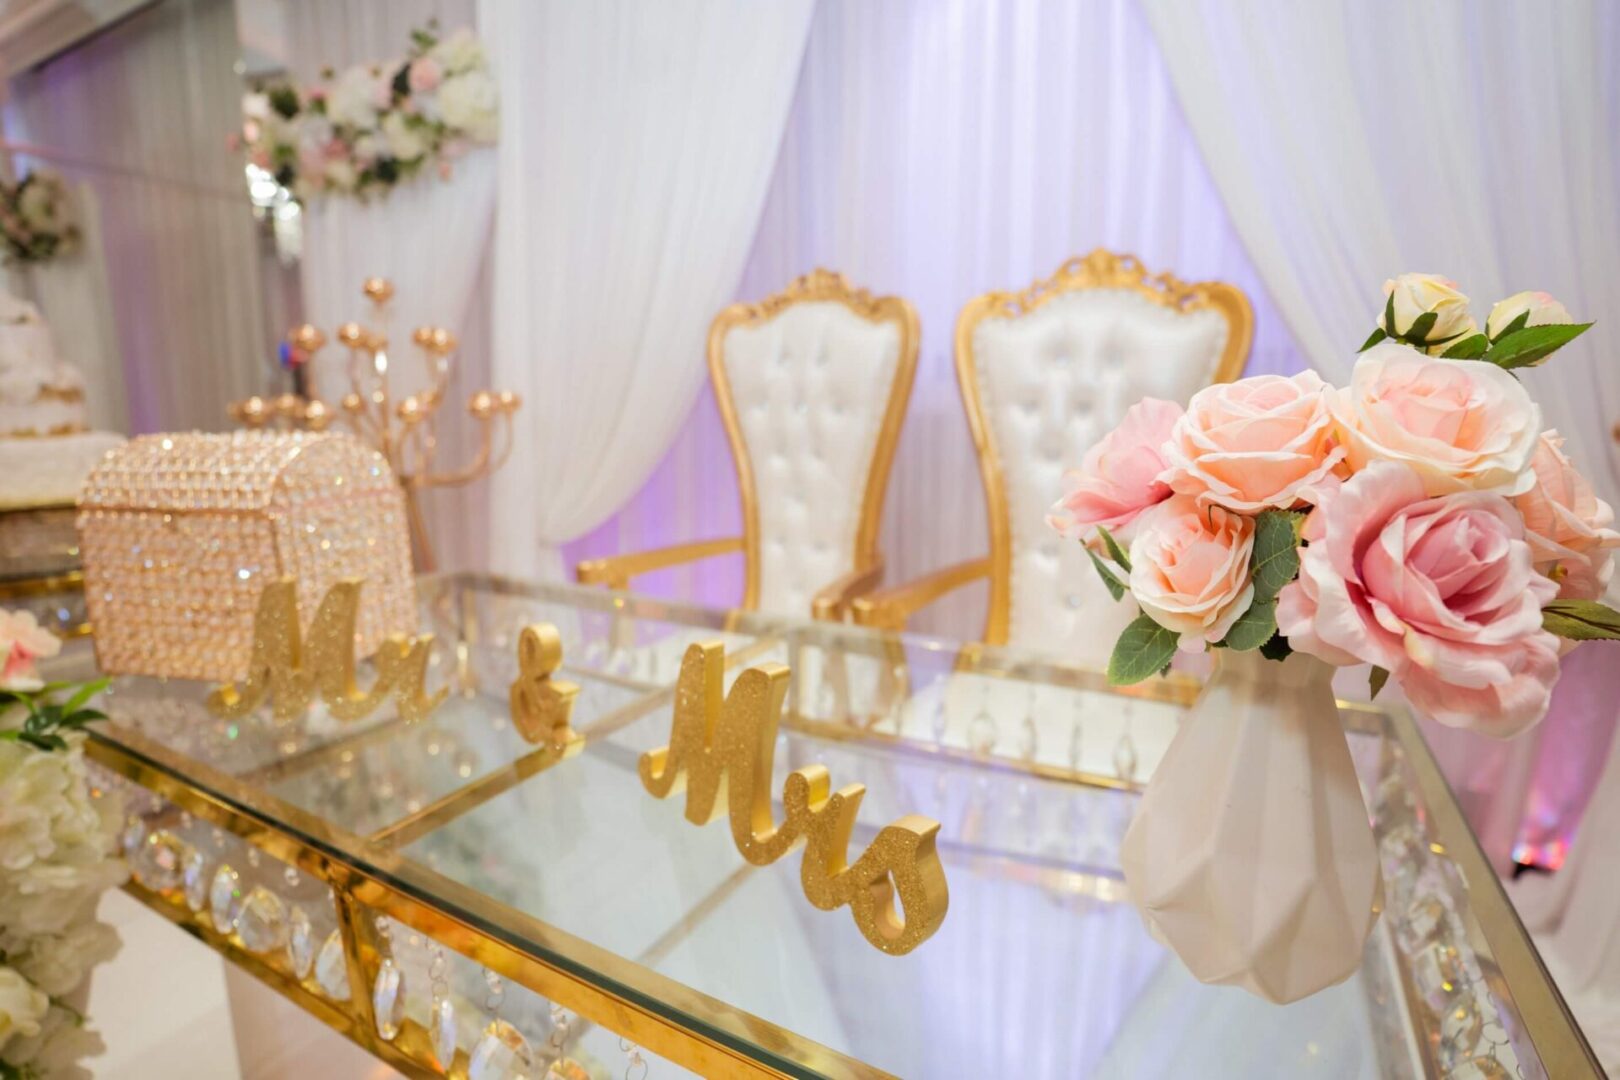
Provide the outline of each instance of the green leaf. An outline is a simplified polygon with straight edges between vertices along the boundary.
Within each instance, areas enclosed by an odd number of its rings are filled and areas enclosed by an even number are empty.
[[[1387,295],[1381,329],[1389,336],[1396,337],[1396,319],[1393,301],[1393,291]]]
[[[1475,334],[1463,338],[1450,346],[1441,354],[1442,358],[1471,359],[1477,359],[1485,355],[1489,347],[1489,339],[1483,334]]]
[[[1126,586],[1089,547],[1084,547],[1087,553],[1109,592],[1115,601],[1121,600],[1126,590]]]
[[[1286,637],[1279,633],[1274,635],[1270,640],[1260,647],[1260,652],[1268,659],[1279,661],[1285,660],[1291,655],[1293,651]]]
[[[1111,559],[1126,571],[1131,571],[1132,567],[1128,556],[1109,531],[1105,527],[1098,525],[1097,530],[1105,545]]]
[[[110,681],[107,677],[92,682],[84,684],[63,706],[64,711],[71,713],[87,702],[92,698],[106,689]]]
[[[1304,514],[1290,511],[1266,510],[1257,516],[1252,561],[1252,569],[1256,603],[1274,600],[1280,590],[1297,575],[1299,568],[1299,529],[1303,522]]]
[[[1484,355],[1483,359],[1506,369],[1511,369],[1537,365],[1552,353],[1590,328],[1591,323],[1581,324],[1557,324],[1529,327],[1501,335]]]
[[[1437,321],[1438,317],[1437,312],[1429,311],[1421,314],[1414,320],[1412,324],[1400,337],[1408,343],[1418,347],[1423,347],[1427,342],[1428,333]]]
[[[1235,651],[1251,651],[1264,645],[1277,633],[1275,598],[1264,600],[1256,599],[1250,606],[1230,627],[1222,643]]]
[[[1388,334],[1380,327],[1374,329],[1370,336],[1364,342],[1357,351],[1363,352],[1387,338]]]
[[[1493,340],[1499,340],[1508,334],[1526,328],[1530,312],[1526,310],[1509,322]]]
[[[1554,600],[1543,608],[1543,628],[1560,637],[1572,640],[1620,640],[1620,612],[1595,601],[1573,600]]]
[[[1374,665],[1371,669],[1369,679],[1370,699],[1375,699],[1384,687],[1390,675],[1389,671],[1379,666]]]
[[[1144,613],[1128,625],[1119,638],[1110,659],[1107,674],[1109,683],[1113,685],[1128,685],[1140,682],[1160,672],[1173,660],[1177,647],[1179,635],[1160,626]]]

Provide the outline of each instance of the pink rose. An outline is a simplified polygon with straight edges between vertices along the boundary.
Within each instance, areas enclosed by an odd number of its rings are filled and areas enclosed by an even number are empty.
[[[376,71],[375,78],[370,87],[370,102],[379,111],[386,110],[391,107],[393,97],[392,80],[387,75]]]
[[[1196,499],[1177,495],[1155,507],[1141,517],[1130,551],[1130,590],[1142,610],[1159,625],[1180,635],[1178,646],[1185,651],[1198,651],[1205,643],[1221,641],[1234,621],[1249,607],[1254,593],[1250,568],[1255,520],[1215,506],[1200,507]]]
[[[243,144],[240,132],[229,132],[226,137],[226,147],[228,151],[233,153],[240,152]]]
[[[1540,432],[1540,410],[1517,379],[1504,369],[1485,361],[1432,358],[1406,345],[1385,340],[1360,355],[1348,387],[1327,394],[1339,441],[1345,448],[1351,468],[1358,471],[1377,459],[1405,463],[1418,473],[1429,495],[1465,490],[1495,491],[1505,495],[1522,494],[1535,480],[1529,466]]]
[[[1512,501],[1524,518],[1526,536],[1538,570],[1559,584],[1559,598],[1595,600],[1604,594],[1613,571],[1613,557],[1609,549],[1620,546],[1620,533],[1610,528],[1615,516],[1608,503],[1596,496],[1589,482],[1578,472],[1561,448],[1564,441],[1554,430],[1542,434],[1531,462],[1536,484]]]
[[[1345,455],[1334,443],[1326,398],[1327,385],[1312,371],[1291,376],[1265,375],[1207,387],[1195,394],[1171,433],[1166,456],[1170,466],[1164,477],[1175,492],[1250,514],[1266,508],[1290,509],[1304,500],[1305,489],[1321,484]]]
[[[32,612],[12,612],[0,608],[0,658],[4,658],[0,671],[0,690],[28,692],[40,689],[44,684],[37,672],[35,662],[38,658],[55,656],[60,650],[60,640],[39,625]]]
[[[1127,411],[1119,425],[1087,452],[1079,469],[1065,475],[1066,493],[1049,511],[1046,523],[1065,536],[1083,540],[1098,524],[1114,532],[1125,530],[1146,509],[1170,497],[1171,489],[1158,478],[1166,467],[1164,447],[1171,430],[1184,411],[1178,404],[1146,397]]]
[[[408,75],[408,82],[412,92],[429,92],[437,88],[443,77],[442,69],[438,62],[429,55],[418,58],[411,63]]]
[[[1443,723],[1506,737],[1535,724],[1545,713],[1558,670],[1558,639],[1542,629],[1541,607],[1555,596],[1558,587],[1535,570],[1519,512],[1499,494],[1467,491],[1428,497],[1422,477],[1407,465],[1378,461],[1323,497],[1306,522],[1299,577],[1279,593],[1278,627],[1293,648],[1341,666],[1365,661],[1389,670],[1415,707]]]

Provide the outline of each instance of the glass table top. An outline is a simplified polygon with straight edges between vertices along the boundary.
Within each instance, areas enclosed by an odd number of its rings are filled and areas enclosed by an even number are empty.
[[[1557,1076],[1557,1063],[1584,1046],[1409,720],[1382,710],[1344,705],[1342,712],[1382,853],[1386,897],[1361,970],[1347,982],[1289,1007],[1272,1006],[1235,989],[1200,986],[1146,930],[1128,901],[1117,853],[1140,792],[1198,686],[1180,676],[1120,692],[1098,675],[1033,654],[659,601],[561,585],[535,586],[473,575],[423,580],[424,629],[438,636],[429,679],[454,691],[428,720],[408,724],[384,711],[363,722],[339,723],[318,707],[287,725],[258,713],[230,723],[207,713],[203,684],[120,677],[107,698],[112,721],[92,737],[227,804],[250,806],[291,833],[463,922],[774,1068],[793,1075],[1244,1077]],[[705,639],[725,642],[728,682],[750,665],[786,663],[793,673],[773,764],[774,820],[788,771],[822,763],[835,785],[866,785],[850,853],[853,860],[882,826],[909,812],[936,818],[951,901],[941,929],[907,956],[884,955],[864,940],[846,908],[820,912],[802,895],[798,852],[762,868],[743,861],[723,820],[700,828],[683,817],[683,797],[652,798],[636,776],[640,754],[669,742],[674,682],[686,646]],[[506,704],[520,628],[535,621],[557,625],[565,646],[563,676],[581,685],[572,720],[587,742],[579,755],[557,762],[513,731]]]

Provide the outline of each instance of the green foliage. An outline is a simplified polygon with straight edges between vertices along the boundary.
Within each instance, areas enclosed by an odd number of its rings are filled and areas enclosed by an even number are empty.
[[[1556,324],[1523,328],[1502,333],[1484,354],[1483,359],[1509,370],[1538,365],[1555,351],[1589,329],[1592,323],[1579,324]]]
[[[1115,601],[1121,600],[1127,587],[1089,547],[1084,547],[1087,553],[1109,592]]]
[[[1132,568],[1128,555],[1111,534],[1105,527],[1098,525],[1097,531],[1104,543],[1110,558],[1128,573]]]
[[[1543,628],[1560,637],[1571,640],[1620,640],[1620,612],[1595,601],[1571,600],[1555,600],[1543,608]]]
[[[1228,630],[1222,644],[1236,651],[1249,651],[1260,648],[1270,641],[1276,634],[1276,599],[1272,598],[1265,600],[1256,599]]]
[[[1122,633],[1115,646],[1109,662],[1107,674],[1110,685],[1128,685],[1140,682],[1167,669],[1176,652],[1179,635],[1160,626],[1144,613],[1132,622]]]
[[[70,684],[51,684],[33,693],[14,691],[0,691],[0,713],[14,705],[21,705],[28,711],[21,727],[0,731],[0,739],[19,742],[43,751],[62,750],[68,747],[62,733],[78,730],[90,722],[106,719],[106,715],[98,710],[83,708],[89,700],[107,688],[108,680],[102,679],[78,687],[65,703],[50,701],[53,694],[67,688]]]
[[[1449,347],[1441,354],[1443,358],[1468,359],[1478,359],[1484,356],[1490,345],[1489,339],[1483,334],[1475,334],[1463,338]]]
[[[1389,671],[1375,664],[1371,669],[1369,680],[1370,699],[1375,699],[1384,687],[1390,675]]]
[[[1380,327],[1375,329],[1359,348],[1357,352],[1363,352],[1382,341],[1386,339],[1389,335]]]
[[[1274,600],[1282,588],[1297,576],[1300,563],[1298,547],[1305,514],[1295,511],[1265,510],[1257,516],[1252,561],[1256,604]]]

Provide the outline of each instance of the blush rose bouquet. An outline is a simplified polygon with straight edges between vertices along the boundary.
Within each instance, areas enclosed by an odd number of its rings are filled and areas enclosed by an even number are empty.
[[[1130,594],[1142,613],[1120,636],[1108,669],[1112,683],[1134,683],[1167,670],[1177,650],[1256,650],[1275,660],[1302,651],[1336,666],[1370,663],[1373,694],[1392,678],[1418,710],[1443,723],[1501,736],[1516,734],[1544,717],[1563,650],[1584,639],[1620,638],[1620,613],[1600,602],[1612,574],[1612,551],[1620,542],[1612,511],[1577,470],[1514,371],[1539,364],[1586,329],[1547,293],[1524,292],[1495,304],[1480,330],[1456,284],[1434,275],[1408,274],[1385,284],[1385,304],[1344,388],[1329,386],[1314,373],[1259,376],[1207,387],[1185,406],[1144,399],[1087,455],[1047,519],[1055,529],[1083,543],[1115,600]]]

